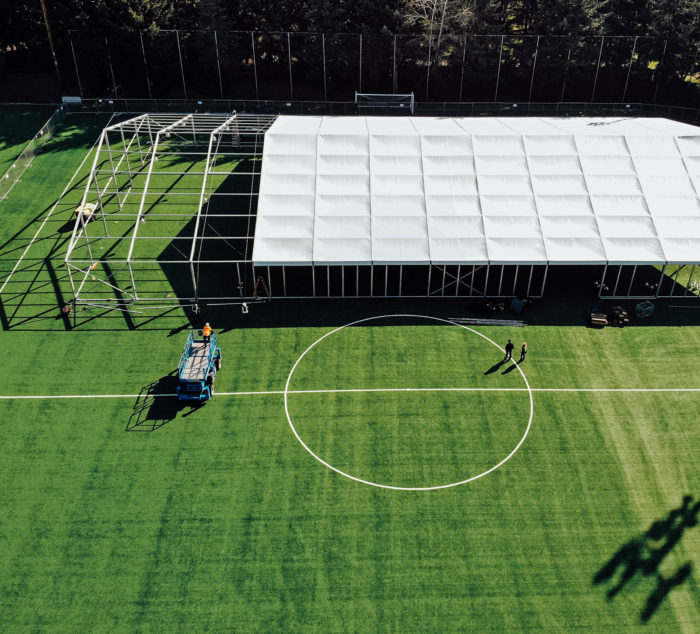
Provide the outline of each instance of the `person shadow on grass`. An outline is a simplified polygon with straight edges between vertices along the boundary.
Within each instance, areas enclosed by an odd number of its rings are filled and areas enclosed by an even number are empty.
[[[506,359],[503,359],[498,362],[486,371],[485,370],[484,375],[488,375],[496,372],[506,363]]]

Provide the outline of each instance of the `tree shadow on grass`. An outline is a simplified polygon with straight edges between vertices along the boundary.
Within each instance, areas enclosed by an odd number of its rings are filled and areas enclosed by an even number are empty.
[[[608,600],[612,600],[625,586],[628,582],[638,575],[656,578],[657,585],[648,597],[640,615],[642,623],[648,622],[672,589],[686,581],[692,572],[692,564],[688,562],[678,568],[675,573],[667,577],[659,571],[661,563],[680,541],[686,529],[697,526],[700,509],[700,501],[693,503],[693,496],[685,495],[680,507],[669,512],[666,518],[655,521],[646,532],[623,544],[595,575],[593,579],[594,586],[612,580],[620,568],[622,570],[615,584],[609,588],[606,594]]]
[[[175,419],[178,415],[187,416],[201,409],[201,404],[192,405],[186,402],[178,400],[175,392],[178,381],[177,372],[175,371],[170,374],[155,381],[143,387],[137,397],[131,414],[127,423],[125,431],[140,431],[153,432]]]

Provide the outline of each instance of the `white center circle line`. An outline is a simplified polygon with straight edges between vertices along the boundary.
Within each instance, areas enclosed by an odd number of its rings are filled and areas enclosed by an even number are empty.
[[[292,377],[297,367],[304,357],[318,344],[331,335],[351,326],[370,321],[389,318],[412,318],[432,320],[463,328],[481,337],[503,352],[502,348],[492,340],[483,334],[467,326],[455,323],[446,319],[432,316],[411,314],[387,314],[360,319],[341,326],[330,331],[315,341],[301,354],[292,367],[286,381],[284,393],[284,404],[286,416],[291,429],[298,441],[310,455],[323,465],[335,472],[351,480],[374,487],[393,490],[412,491],[429,491],[450,488],[469,483],[485,476],[499,468],[509,460],[521,447],[528,435],[533,422],[534,408],[532,389],[525,375],[519,365],[515,364],[516,368],[520,373],[527,387],[530,404],[530,412],[527,426],[523,435],[513,450],[501,461],[484,472],[464,480],[436,486],[414,487],[404,487],[373,482],[349,474],[328,463],[319,456],[306,444],[297,431],[293,423],[289,410],[288,395],[295,392],[289,389]],[[412,388],[402,388],[408,391]]]

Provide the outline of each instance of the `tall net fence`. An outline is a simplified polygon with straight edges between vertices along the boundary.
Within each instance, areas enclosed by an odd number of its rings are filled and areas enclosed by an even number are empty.
[[[60,106],[49,119],[34,136],[15,160],[6,172],[0,178],[0,201],[4,200],[17,182],[21,180],[22,176],[29,167],[36,156],[53,136],[56,130],[62,123],[68,111],[68,106]]]
[[[352,101],[355,91],[369,93],[414,93],[417,102],[551,102],[560,101],[669,103],[697,106],[700,71],[697,42],[670,42],[642,36],[615,36],[495,35],[471,34],[431,37],[420,35],[202,31],[163,30],[154,35],[130,31],[108,32],[75,30],[57,35],[57,50],[62,76],[62,93],[83,98],[308,101]]]

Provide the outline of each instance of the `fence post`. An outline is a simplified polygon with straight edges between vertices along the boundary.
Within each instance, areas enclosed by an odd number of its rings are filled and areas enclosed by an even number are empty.
[[[362,93],[362,54],[363,42],[362,33],[359,36],[359,87],[358,91]]]
[[[396,33],[394,34],[393,43],[393,60],[392,83],[392,89],[394,93],[398,93],[397,86],[397,76],[396,72],[397,68],[396,63],[397,39]]]
[[[459,98],[459,102],[462,102],[463,90],[464,68],[465,66],[466,54],[467,36],[465,33],[463,43],[463,49],[462,62],[460,82]]]
[[[149,99],[153,99],[151,85],[150,77],[149,77],[147,60],[146,56],[145,47],[143,40],[143,32],[139,30],[140,41],[142,52],[146,80],[149,98]]]
[[[530,85],[529,89],[528,102],[529,104],[531,101],[531,97],[533,88],[536,65],[539,47],[540,39],[541,36],[537,35],[536,50],[534,56],[532,69]]]
[[[663,70],[663,66],[668,40],[664,40],[664,46],[662,52],[661,58],[654,71],[654,76],[656,76],[658,70],[658,77],[656,81],[655,91],[654,92],[653,103],[656,104],[658,91],[659,86],[661,77],[661,71]]]
[[[220,66],[220,60],[218,44],[218,39],[217,30],[214,30],[214,40],[216,53],[216,57],[218,76],[220,91],[220,98],[222,99],[224,98],[223,91],[223,87],[221,71]]]
[[[72,39],[72,30],[69,29],[68,33],[69,35],[69,40],[73,58],[79,90],[81,101],[84,97],[84,94],[80,77],[77,59]]]
[[[496,102],[498,93],[500,76],[501,64],[502,58],[502,54],[504,43],[504,35],[501,35],[500,49],[499,54],[499,59],[498,64],[496,81],[494,98],[494,102]]]
[[[597,83],[598,76],[602,55],[603,48],[604,44],[605,36],[602,36],[601,40],[601,44],[599,54],[594,81],[591,97],[590,101],[593,102]]]
[[[255,47],[255,43],[254,32],[251,31],[251,39],[253,60],[254,76],[256,96],[256,101],[259,101],[258,81],[257,72],[257,68]]]
[[[114,96],[116,98],[118,98],[118,93],[111,57],[110,49],[107,36],[105,33],[105,45],[107,54],[107,58],[109,66],[111,78],[112,79]]]
[[[184,99],[188,99],[185,77],[182,57],[181,52],[179,33],[179,30],[175,30],[178,49],[178,53],[180,65],[183,86]]]
[[[568,74],[568,70],[570,59],[571,53],[571,49],[569,46],[567,54],[567,58],[565,66],[565,70],[562,87],[562,90],[560,98],[560,102],[564,102],[564,97],[566,85],[566,82]]]
[[[324,101],[327,101],[327,81],[326,60],[325,37],[325,32],[322,35],[322,48],[323,70],[323,83],[324,97]]]
[[[623,92],[622,101],[624,102],[626,97],[631,70],[636,50],[636,46],[638,38],[638,36],[635,36],[634,40],[631,54],[624,88]]]

